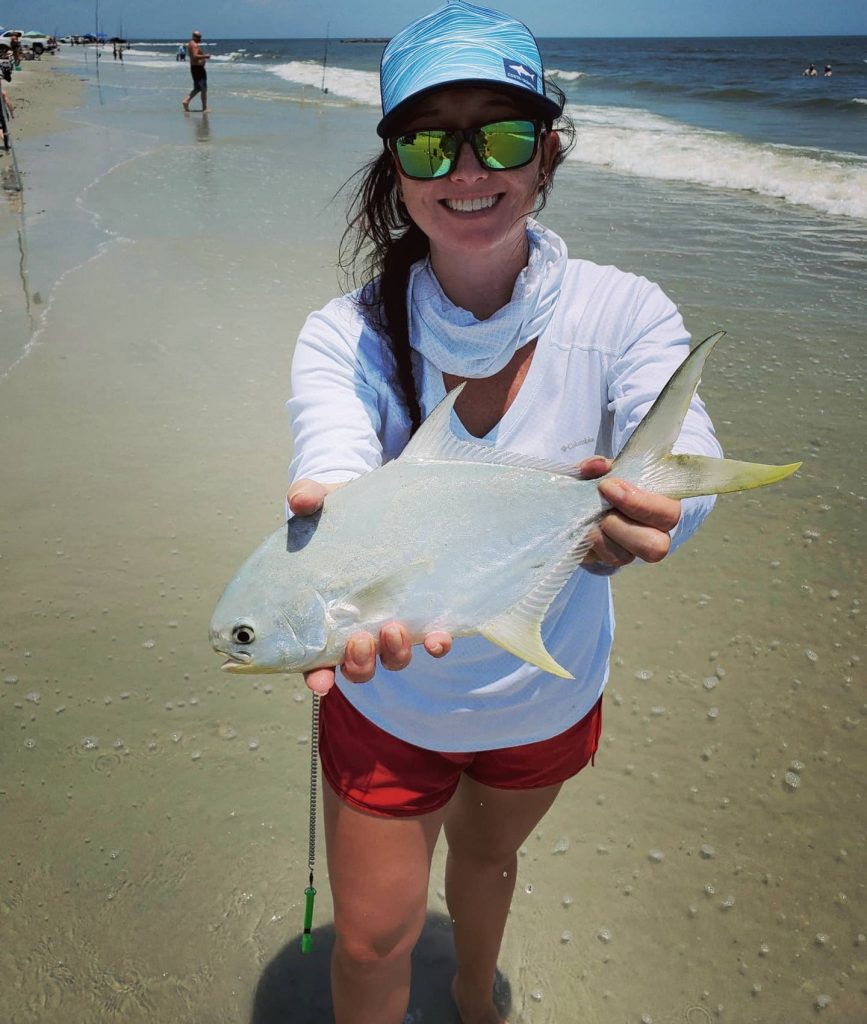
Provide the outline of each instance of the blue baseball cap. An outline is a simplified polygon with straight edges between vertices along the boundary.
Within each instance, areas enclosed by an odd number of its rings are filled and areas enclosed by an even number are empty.
[[[452,0],[444,6],[408,25],[390,40],[383,53],[380,69],[381,94],[383,117],[376,129],[383,139],[389,135],[411,101],[445,85],[481,86],[505,91],[531,103],[545,120],[553,120],[562,113],[562,102],[546,95],[542,59],[534,36],[523,23],[501,12],[459,0]]]

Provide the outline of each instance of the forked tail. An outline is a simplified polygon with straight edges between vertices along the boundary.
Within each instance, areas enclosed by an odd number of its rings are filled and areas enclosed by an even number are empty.
[[[781,466],[765,465],[697,455],[671,453],[702,372],[706,358],[725,332],[717,332],[698,344],[674,373],[615,461],[610,472],[646,490],[679,499],[688,497],[752,489],[779,481],[793,473],[801,466],[800,462]]]

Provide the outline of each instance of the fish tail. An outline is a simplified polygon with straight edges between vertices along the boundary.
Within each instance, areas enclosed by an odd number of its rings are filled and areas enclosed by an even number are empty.
[[[698,344],[672,376],[613,464],[610,473],[630,481],[645,490],[679,499],[689,497],[746,490],[776,482],[792,474],[801,466],[801,462],[778,466],[735,461],[698,455],[672,454],[671,449],[677,439],[708,355],[725,332],[717,332]]]

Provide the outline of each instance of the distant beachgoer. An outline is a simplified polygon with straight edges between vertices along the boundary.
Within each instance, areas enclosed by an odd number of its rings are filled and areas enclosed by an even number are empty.
[[[817,77],[818,73],[816,68],[814,64],[810,63],[808,67],[803,71],[802,76],[813,77]]]
[[[118,48],[116,43],[114,43],[113,46],[113,59],[117,61],[118,55]]]
[[[182,103],[184,110],[189,113],[189,104],[196,95],[201,92],[202,112],[207,112],[207,86],[206,61],[210,59],[210,55],[205,53],[201,47],[201,40],[202,36],[200,31],[196,30],[191,33],[191,39],[187,46],[190,62],[190,67],[193,83],[193,88],[189,95]]]
[[[186,59],[186,50],[185,45],[181,44],[178,49],[176,56],[176,61],[180,62],[184,62]]]
[[[823,73],[823,77],[832,77],[832,70],[831,65],[825,65],[824,71]]]

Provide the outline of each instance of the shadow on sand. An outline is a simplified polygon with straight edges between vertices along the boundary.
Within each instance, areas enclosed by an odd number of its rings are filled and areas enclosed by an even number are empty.
[[[300,948],[300,935],[293,938],[264,969],[256,990],[250,1024],[325,1024],[333,1020],[329,978],[329,963],[334,936],[333,925],[327,925],[314,930],[312,952],[302,955]],[[441,914],[429,914],[412,958],[412,980],[406,1024],[461,1024],[450,995],[450,985],[454,970],[454,952],[449,918]],[[511,990],[508,980],[498,972],[495,988],[495,1003],[505,1017],[511,1011]]]

